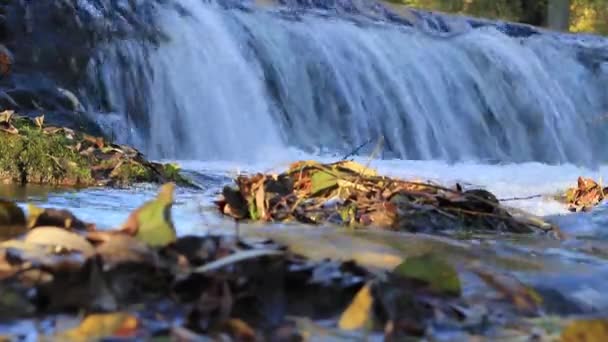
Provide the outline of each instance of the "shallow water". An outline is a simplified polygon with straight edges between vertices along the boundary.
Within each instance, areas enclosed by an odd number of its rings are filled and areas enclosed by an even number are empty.
[[[404,257],[431,249],[444,254],[461,267],[479,262],[493,268],[513,272],[526,282],[556,290],[585,308],[604,310],[608,309],[608,300],[601,296],[608,288],[604,280],[608,275],[608,234],[605,230],[608,219],[608,209],[604,204],[590,213],[569,214],[564,206],[550,197],[574,184],[579,174],[599,179],[608,177],[608,165],[594,171],[570,165],[553,166],[538,163],[495,165],[472,163],[449,164],[439,161],[375,160],[369,164],[384,174],[411,179],[431,180],[450,186],[456,182],[483,187],[493,192],[500,198],[524,197],[534,195],[543,195],[532,199],[508,202],[511,206],[527,210],[536,215],[546,216],[571,237],[563,243],[546,237],[532,237],[484,235],[461,237],[457,239],[425,235],[374,231],[341,231],[331,227],[311,227],[298,224],[265,225],[257,223],[239,225],[240,233],[274,238],[291,246],[295,252],[305,254],[313,259],[333,258],[346,260],[353,259],[373,269],[388,269],[397,265]],[[180,162],[185,171],[202,186],[202,190],[179,189],[173,213],[175,223],[180,235],[216,233],[235,234],[236,226],[232,220],[221,217],[212,203],[223,186],[230,183],[232,177],[243,172],[282,172],[292,160],[310,157],[301,155],[294,158],[277,157],[272,162],[249,164],[233,162]],[[124,221],[132,210],[155,195],[156,186],[141,185],[123,190],[95,189],[78,190],[51,190],[43,188],[12,189],[0,188],[0,195],[16,198],[23,203],[29,201],[45,206],[69,209],[82,219],[96,223],[103,228],[117,227]],[[471,292],[475,289],[475,280],[467,279],[465,283]],[[328,161],[336,159],[314,157]],[[368,163],[367,159],[358,159],[363,163]]]

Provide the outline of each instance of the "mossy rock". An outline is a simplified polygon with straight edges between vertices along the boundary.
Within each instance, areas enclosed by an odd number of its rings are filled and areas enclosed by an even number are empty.
[[[53,185],[62,186],[97,186],[101,185],[122,186],[145,182],[162,183],[171,181],[181,185],[193,185],[179,174],[179,169],[169,164],[159,164],[148,162],[138,151],[126,146],[109,144],[102,138],[89,136],[66,128],[54,127],[40,127],[28,118],[19,117],[11,120],[11,124],[18,130],[17,135],[0,130],[0,182],[4,183]]]

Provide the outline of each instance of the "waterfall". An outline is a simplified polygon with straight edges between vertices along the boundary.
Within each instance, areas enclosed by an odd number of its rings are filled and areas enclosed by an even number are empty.
[[[592,164],[608,160],[608,150],[604,147],[608,107],[608,60],[605,45],[587,48],[577,39],[547,33],[519,36],[508,35],[497,25],[468,25],[468,29],[448,35],[433,34],[428,30],[354,13],[340,13],[314,8],[247,8],[223,6],[199,0],[182,0],[182,10],[159,6],[154,21],[165,36],[156,43],[133,39],[113,40],[101,48],[89,66],[87,96],[91,105],[103,111],[117,113],[125,128],[117,134],[118,139],[136,144],[152,157],[182,159],[230,159],[261,158],[274,149],[293,147],[313,151],[348,151],[369,141],[377,141],[383,136],[385,156],[412,159],[527,161]]]

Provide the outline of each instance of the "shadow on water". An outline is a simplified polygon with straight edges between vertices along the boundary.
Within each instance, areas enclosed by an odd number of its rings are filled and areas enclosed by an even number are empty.
[[[0,198],[10,199],[17,201],[26,201],[34,199],[39,200],[48,200],[50,194],[58,195],[76,192],[83,189],[55,187],[40,185],[24,185],[0,184]]]

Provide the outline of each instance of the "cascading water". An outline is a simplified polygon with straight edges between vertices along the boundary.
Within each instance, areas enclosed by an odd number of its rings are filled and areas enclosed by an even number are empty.
[[[566,42],[564,37],[547,33],[520,38],[508,36],[495,27],[472,28],[450,35],[435,35],[426,30],[369,18],[362,15],[342,14],[312,9],[229,8],[198,0],[183,0],[181,10],[159,7],[154,19],[165,36],[156,44],[133,40],[114,41],[102,50],[88,70],[92,84],[87,95],[107,111],[118,112],[128,129],[117,137],[138,145],[153,157],[184,159],[237,159],[263,157],[272,148],[292,146],[312,150],[347,151],[368,141],[376,141],[383,135],[386,155],[408,159],[481,160],[565,162],[588,164],[608,160],[608,152],[603,146],[604,115],[608,110],[608,62],[584,63],[576,44]]]

